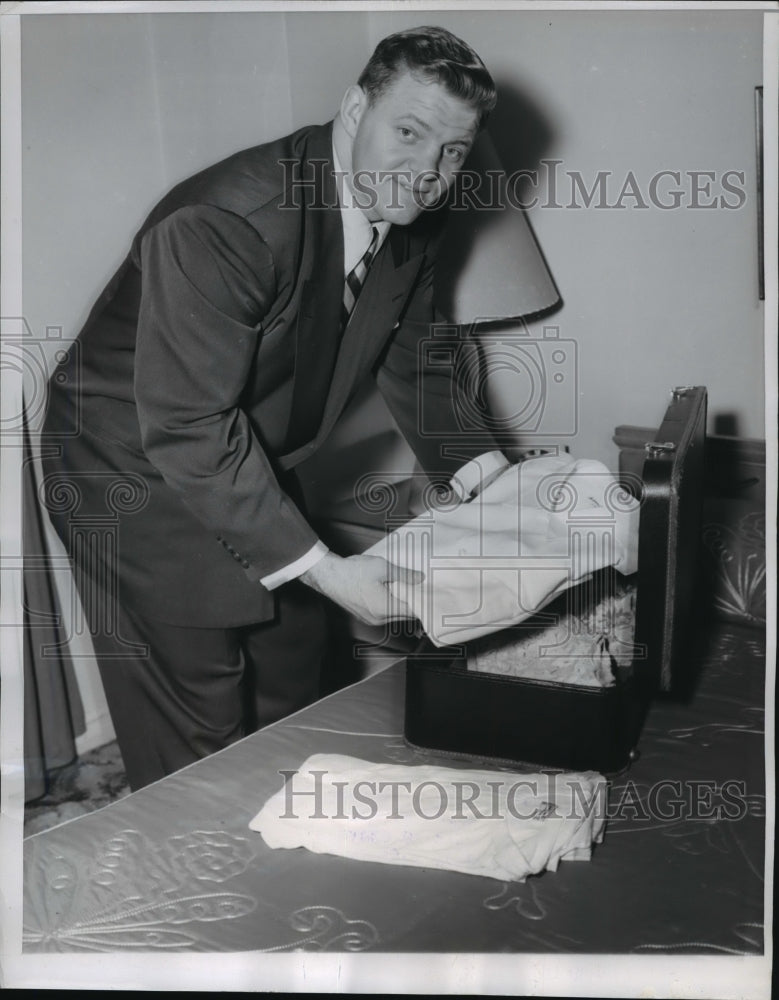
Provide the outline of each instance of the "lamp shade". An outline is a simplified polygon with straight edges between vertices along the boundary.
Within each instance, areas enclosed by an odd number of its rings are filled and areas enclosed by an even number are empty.
[[[507,178],[491,140],[486,132],[482,132],[476,142],[456,187],[436,267],[436,300],[439,309],[448,320],[460,324],[516,319],[547,310],[559,303],[560,297],[518,198]]]

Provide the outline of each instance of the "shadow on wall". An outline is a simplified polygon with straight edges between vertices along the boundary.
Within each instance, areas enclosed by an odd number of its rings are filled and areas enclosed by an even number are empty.
[[[713,433],[720,436],[735,437],[739,437],[739,419],[737,414],[730,412],[721,412],[713,415]]]
[[[518,171],[535,171],[554,145],[556,137],[552,124],[544,111],[512,82],[498,79],[496,83],[499,96],[498,103],[489,120],[488,129],[504,168],[508,174]]]

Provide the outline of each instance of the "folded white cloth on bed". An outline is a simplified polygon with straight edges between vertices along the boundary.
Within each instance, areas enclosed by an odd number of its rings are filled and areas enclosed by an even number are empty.
[[[426,512],[389,534],[366,551],[400,566],[421,571],[426,576],[422,584],[392,583],[392,594],[407,602],[433,642],[439,646],[467,641],[522,622],[564,591],[609,565],[628,576],[637,570],[638,524],[639,503],[621,487],[603,463],[564,456],[540,456],[510,467],[472,501]]]
[[[554,871],[561,860],[590,860],[592,845],[603,840],[607,801],[606,778],[594,772],[555,774],[522,774],[494,771],[454,769],[430,765],[413,766],[378,764],[343,755],[319,754],[309,757],[279,792],[273,794],[250,824],[271,848],[306,847],[309,851],[374,862],[449,870],[507,880],[519,880],[547,869]]]

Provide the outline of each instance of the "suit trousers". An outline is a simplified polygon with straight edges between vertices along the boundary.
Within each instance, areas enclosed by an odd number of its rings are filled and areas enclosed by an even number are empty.
[[[116,538],[111,531],[116,521],[106,517],[106,497],[130,466],[130,460],[109,443],[82,428],[79,434],[43,459],[46,503],[52,523],[67,549],[130,786],[135,790],[223,748],[238,739],[311,703],[319,697],[321,672],[328,646],[325,602],[317,593],[295,580],[274,591],[275,614],[258,611],[258,622],[225,627],[198,627],[172,623],[154,615],[154,604],[164,596],[154,592],[153,575],[140,576],[137,568],[147,562],[149,551],[121,544],[121,523]],[[215,541],[213,559],[228,558]]]
[[[311,703],[319,697],[321,668],[327,646],[325,616],[322,600],[302,584],[292,583],[280,588],[275,619],[255,625],[224,629],[183,627],[137,617],[130,608],[120,607],[114,635],[93,627],[93,643],[106,696],[131,789],[135,790],[223,748],[246,735]]]

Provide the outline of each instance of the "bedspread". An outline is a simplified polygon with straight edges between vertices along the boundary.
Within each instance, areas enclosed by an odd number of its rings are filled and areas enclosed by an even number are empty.
[[[519,883],[430,869],[392,866],[315,854],[302,849],[272,851],[248,825],[254,814],[292,772],[312,753],[347,754],[378,763],[428,763],[467,767],[469,763],[409,748],[403,740],[404,667],[399,663],[104,809],[25,840],[24,948],[27,952],[198,951],[552,952],[762,954],[765,792],[763,743],[764,647],[759,630],[720,624],[709,638],[697,687],[689,704],[659,699],[652,707],[643,732],[640,756],[628,772],[611,779],[605,837],[588,864],[570,864]]]

